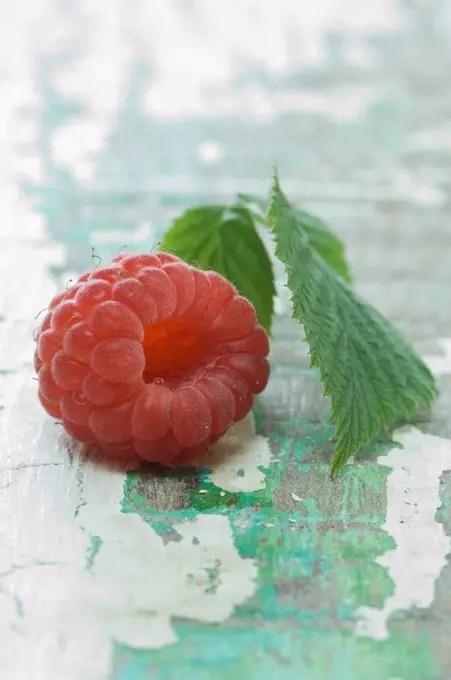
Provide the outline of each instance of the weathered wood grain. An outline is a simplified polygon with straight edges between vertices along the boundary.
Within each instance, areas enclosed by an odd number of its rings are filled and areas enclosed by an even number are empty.
[[[448,3],[380,3],[373,8],[349,0],[340,5],[340,21],[323,2],[308,12],[295,2],[259,3],[257,11],[234,0],[214,7],[200,0],[183,9],[178,3],[106,3],[43,1],[39,11],[17,0],[10,22],[0,21],[0,506],[0,676],[6,680],[98,680],[266,678],[324,680],[448,680],[451,663],[450,639],[451,367],[449,180],[450,153],[446,69],[450,56]],[[34,318],[56,290],[89,265],[92,245],[105,260],[127,243],[129,249],[153,248],[169,220],[190,204],[229,199],[236,191],[265,193],[274,160],[290,195],[326,218],[347,244],[358,291],[401,328],[437,373],[440,392],[431,417],[393,435],[406,449],[385,440],[366,448],[334,483],[328,477],[333,432],[317,375],[310,371],[301,330],[290,320],[281,267],[276,265],[280,296],[272,349],[272,380],[254,408],[257,429],[235,439],[198,469],[173,472],[112,470],[87,460],[39,408],[32,368]]]

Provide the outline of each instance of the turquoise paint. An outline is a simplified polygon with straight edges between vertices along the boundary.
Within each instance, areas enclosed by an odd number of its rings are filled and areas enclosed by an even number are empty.
[[[87,571],[91,570],[97,555],[102,545],[102,539],[98,536],[91,536],[90,539],[91,543],[88,550],[86,552],[86,558],[85,567]]]
[[[116,128],[111,132],[106,147],[94,159],[94,176],[88,187],[84,186],[66,169],[58,166],[53,157],[51,142],[54,135],[63,126],[83,118],[86,112],[80,102],[63,97],[57,90],[57,80],[62,66],[68,67],[73,59],[79,55],[81,44],[75,40],[72,51],[68,45],[66,54],[38,59],[36,65],[36,87],[43,101],[38,113],[38,147],[42,168],[42,184],[24,182],[20,188],[32,201],[35,208],[45,219],[47,233],[51,239],[68,245],[66,269],[82,272],[91,266],[91,248],[93,237],[97,233],[114,231],[123,234],[124,243],[113,243],[106,241],[96,245],[96,253],[105,261],[111,259],[124,244],[128,250],[151,250],[156,246],[167,223],[166,219],[155,220],[155,213],[162,214],[160,198],[148,190],[149,160],[145,155],[139,133],[141,126],[143,140],[152,132],[152,124],[144,114],[136,121],[143,93],[149,81],[149,73],[137,63],[116,120]],[[135,243],[130,237],[138,225],[150,220],[152,225],[149,241]],[[130,127],[130,116],[134,118]]]
[[[249,622],[248,627],[233,622],[221,627],[207,626],[195,623],[175,622],[175,628],[181,642],[153,652],[133,651],[124,647],[116,647],[114,680],[140,680],[147,677],[158,680],[209,680],[213,677],[223,680],[235,680],[240,677],[249,680],[296,680],[304,678],[308,680],[385,680],[389,678],[407,678],[411,680],[438,680],[440,676],[431,654],[431,641],[427,633],[420,639],[394,633],[388,642],[376,643],[357,638],[348,632],[321,622],[302,629],[288,620],[284,629],[262,621],[260,625]]]
[[[182,679],[254,680],[304,678],[313,680],[386,680],[395,676],[415,680],[434,680],[441,676],[433,661],[429,634],[421,630],[416,634],[403,632],[403,616],[390,623],[392,636],[385,644],[354,637],[351,618],[360,605],[379,606],[394,589],[385,569],[374,562],[376,557],[393,547],[393,540],[380,529],[385,517],[368,511],[363,501],[369,493],[378,494],[385,485],[386,469],[360,465],[344,472],[338,484],[343,484],[343,496],[339,512],[321,492],[320,484],[289,513],[275,509],[273,498],[290,463],[301,476],[314,472],[327,479],[328,465],[315,462],[315,450],[330,450],[331,427],[325,418],[317,427],[300,418],[276,423],[255,409],[259,432],[268,435],[281,463],[271,465],[267,473],[265,490],[250,494],[224,494],[207,479],[207,472],[188,471],[169,473],[190,475],[198,486],[190,491],[191,508],[162,513],[150,508],[139,487],[139,475],[129,474],[123,512],[137,512],[159,533],[176,530],[171,524],[192,519],[200,513],[219,513],[229,516],[239,555],[254,558],[260,570],[256,594],[236,610],[230,620],[220,627],[175,620],[174,625],[180,642],[157,651],[137,651],[116,645],[114,680],[139,680],[146,676],[162,680]],[[140,98],[150,76],[137,64],[105,151],[95,159],[96,170],[92,187],[86,188],[53,161],[50,142],[57,129],[85,113],[78,102],[65,99],[55,90],[56,75],[64,60],[50,58],[37,63],[37,84],[43,101],[38,144],[43,165],[43,185],[22,187],[44,218],[50,239],[68,246],[65,269],[80,271],[90,266],[93,235],[111,229],[130,233],[140,221],[155,217],[152,243],[128,244],[129,249],[152,249],[167,218],[188,205],[206,200],[201,190],[188,196],[168,195],[163,199],[148,191],[147,184],[152,175],[171,172],[183,162],[163,158],[160,145],[158,161],[151,160],[162,129],[139,112]],[[274,375],[313,375],[306,366],[284,364],[275,367]],[[105,261],[115,254],[123,244],[105,242],[95,250]],[[323,604],[309,604],[308,598],[302,599],[303,583],[321,593]],[[301,594],[299,602],[287,604],[282,589],[299,586]],[[98,547],[95,536],[86,557],[88,567],[93,564]],[[383,128],[391,146],[400,121]],[[344,523],[340,530],[324,528],[332,521]],[[268,171],[259,163],[259,170],[266,179]],[[375,109],[368,114],[382,120],[379,112]],[[292,436],[302,427],[302,439]],[[209,490],[207,494],[198,494],[198,488]],[[212,589],[216,570],[211,570]],[[385,448],[381,445],[376,448],[381,455]]]
[[[393,591],[393,585],[385,569],[375,562],[376,557],[394,547],[393,539],[379,529],[385,518],[363,511],[362,501],[367,493],[377,493],[383,486],[387,471],[384,467],[355,466],[342,475],[343,497],[340,512],[327,514],[327,499],[316,494],[295,505],[295,510],[285,513],[274,508],[273,499],[294,452],[296,468],[307,474],[312,464],[309,460],[316,449],[318,438],[330,438],[331,428],[304,423],[308,436],[301,441],[275,435],[269,437],[271,442],[279,445],[278,463],[272,464],[267,472],[265,489],[255,493],[224,494],[209,481],[205,470],[194,476],[199,486],[190,491],[190,509],[160,513],[149,508],[142,496],[135,493],[140,478],[130,473],[124,511],[136,511],[156,530],[162,531],[175,522],[190,519],[203,512],[226,514],[230,520],[237,549],[241,556],[254,559],[259,569],[258,587],[254,596],[236,609],[232,619],[218,629],[198,623],[187,624],[175,621],[175,627],[181,639],[173,648],[149,652],[134,652],[128,662],[126,649],[117,648],[118,664],[125,663],[116,680],[133,680],[151,669],[157,679],[168,680],[182,673],[184,678],[207,678],[213,667],[220,678],[232,678],[237,673],[247,678],[294,677],[307,673],[309,680],[332,678],[347,680],[366,678],[389,679],[401,650],[393,641],[382,644],[356,638],[352,632],[354,611],[361,605],[380,606]],[[409,678],[425,680],[432,677],[429,643],[423,637],[420,642],[424,663],[410,665],[403,661]],[[288,603],[283,596],[284,589],[299,589],[298,604]],[[256,420],[259,429],[268,430],[272,427],[256,409]],[[342,530],[324,528],[331,520],[345,522]],[[400,635],[404,645],[413,648],[420,644]],[[251,649],[254,644],[261,651],[258,664]],[[314,604],[309,604],[308,591],[315,591]],[[194,645],[199,656],[193,659],[190,651]],[[386,451],[386,446],[379,444],[378,455]],[[324,463],[321,467],[326,477],[329,466]],[[207,490],[207,494],[199,494],[199,488]],[[318,593],[323,604],[317,605]]]

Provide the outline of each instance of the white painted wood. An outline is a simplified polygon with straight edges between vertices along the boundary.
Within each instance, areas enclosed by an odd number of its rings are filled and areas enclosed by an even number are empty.
[[[215,485],[231,492],[248,492],[260,490],[265,488],[265,476],[264,469],[270,465],[271,451],[267,438],[256,434],[254,418],[252,412],[242,421],[234,425],[224,437],[212,447],[211,451],[204,457],[201,463],[205,468],[212,468],[210,479]]]
[[[379,465],[392,468],[387,477],[387,511],[385,524],[381,527],[395,540],[396,547],[380,556],[376,561],[387,569],[394,585],[394,594],[386,599],[383,608],[379,610],[371,607],[360,607],[356,613],[357,621],[356,634],[379,640],[387,639],[389,635],[388,623],[391,615],[414,607],[427,608],[434,602],[435,584],[447,562],[446,558],[451,548],[450,538],[445,534],[444,527],[435,517],[441,503],[439,492],[441,475],[451,469],[451,440],[423,433],[414,427],[406,427],[394,432],[393,440],[400,443],[403,448],[392,448],[388,454],[378,458]]]
[[[32,335],[35,314],[55,292],[46,268],[63,256],[61,249],[38,248],[22,243],[3,250],[0,261],[3,284],[0,313],[6,318],[1,327],[1,368],[12,372],[0,375],[2,410],[0,414],[0,674],[9,680],[107,680],[110,676],[114,641],[138,648],[153,648],[173,643],[177,639],[170,620],[177,616],[216,624],[227,619],[256,589],[257,568],[252,560],[239,557],[227,516],[211,514],[197,516],[193,521],[173,526],[182,540],[166,544],[138,515],[121,513],[125,472],[88,463],[79,457],[79,449],[40,408],[31,363],[34,346]],[[217,450],[218,469],[211,477],[226,488],[238,467],[245,469],[242,486],[261,489],[263,474],[258,467],[268,463],[269,449],[266,440],[256,436],[252,417],[230,434],[224,449]],[[221,467],[220,454],[238,454],[232,465]]]

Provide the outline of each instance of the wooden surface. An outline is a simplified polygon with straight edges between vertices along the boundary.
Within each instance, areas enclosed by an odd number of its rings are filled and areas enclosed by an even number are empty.
[[[449,680],[451,674],[451,356],[449,187],[450,183],[449,70],[451,13],[447,2],[380,2],[375,9],[348,0],[335,9],[324,1],[308,11],[286,0],[275,11],[270,3],[208,2],[79,2],[15,0],[9,22],[0,21],[0,677],[5,680],[276,679],[343,680]],[[153,248],[168,221],[190,204],[229,198],[236,190],[265,193],[274,159],[289,194],[330,221],[347,243],[359,291],[402,329],[438,375],[440,393],[430,421],[396,431],[393,439],[370,446],[334,483],[328,478],[332,430],[316,373],[310,372],[301,331],[289,320],[282,278],[273,343],[271,383],[256,403],[253,420],[248,418],[216,451],[204,469],[167,474],[113,470],[83,461],[80,451],[40,409],[32,376],[33,331],[36,316],[57,289],[90,264],[91,247],[106,259],[126,244],[130,250]]]

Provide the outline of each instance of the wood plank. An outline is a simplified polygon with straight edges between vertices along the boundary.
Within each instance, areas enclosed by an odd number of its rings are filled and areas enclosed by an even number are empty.
[[[246,61],[238,69],[250,89],[226,82],[223,88],[237,112],[261,77],[271,110],[267,119],[229,115],[213,104],[182,120],[163,119],[142,106],[153,85],[144,66],[129,72],[115,39],[141,64],[142,27],[149,23],[148,7],[138,3],[126,29],[119,5],[95,14],[48,0],[43,17],[34,23],[36,36],[49,34],[49,47],[32,38],[19,3],[7,45],[13,60],[0,55],[6,76],[0,83],[4,128],[0,128],[0,559],[0,676],[6,680],[98,680],[267,678],[325,680],[447,680],[451,663],[451,522],[451,322],[449,312],[451,230],[448,224],[449,149],[438,133],[448,125],[439,72],[450,49],[439,30],[450,10],[416,5],[398,16],[391,1],[386,15],[342,32],[342,48],[321,28],[326,56],[318,67],[298,67],[295,57],[280,79],[259,71],[254,82]],[[399,326],[437,373],[440,392],[431,418],[365,449],[334,483],[328,478],[332,431],[317,374],[308,370],[308,357],[300,329],[290,319],[279,266],[280,297],[272,347],[272,379],[256,406],[240,435],[230,437],[199,470],[170,472],[114,470],[85,460],[81,452],[39,408],[32,371],[34,317],[59,287],[90,265],[91,246],[106,260],[127,242],[129,249],[153,248],[165,224],[188,205],[203,201],[226,200],[237,190],[263,192],[275,157],[291,195],[326,217],[347,243],[359,292]],[[366,103],[354,118],[339,107],[343,87],[350,84],[356,98],[366,86],[380,107]],[[283,109],[283,95],[311,93],[312,87],[328,105],[307,111],[300,104],[290,113]],[[348,63],[343,45],[358,44],[372,54],[371,68]],[[191,20],[173,6],[165,10],[168,29],[178,21],[188,33]],[[276,18],[260,7],[263,23],[286,37]],[[226,44],[220,58],[234,60],[234,47]],[[391,29],[382,35],[376,25],[379,20]],[[105,66],[113,53],[118,55],[114,68]],[[428,59],[413,58],[421,45]],[[243,11],[230,0],[231,16]],[[213,48],[197,38],[201,52]],[[431,76],[439,83],[431,93]]]

